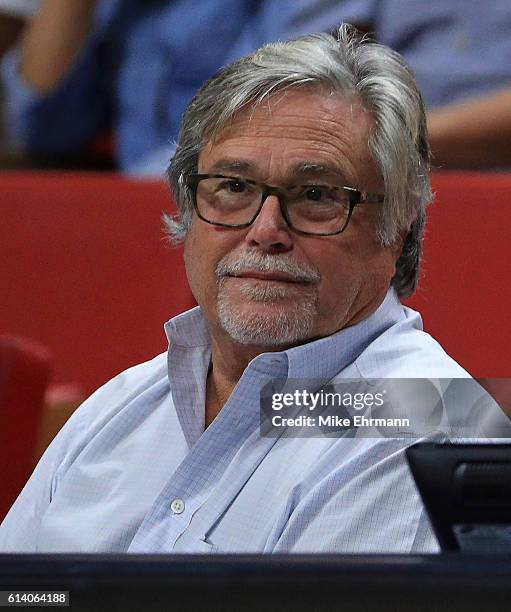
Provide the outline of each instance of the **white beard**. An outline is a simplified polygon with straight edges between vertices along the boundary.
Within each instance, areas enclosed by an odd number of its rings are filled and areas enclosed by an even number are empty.
[[[239,257],[234,264],[229,264],[227,256],[220,262],[217,268],[218,283],[219,287],[217,308],[220,325],[232,339],[241,344],[267,346],[281,346],[290,345],[310,337],[318,313],[319,301],[317,286],[319,279],[319,272],[309,267],[299,266],[285,256],[254,253],[247,253]],[[287,273],[299,279],[305,279],[311,283],[309,287],[297,289],[292,286],[247,282],[237,281],[240,293],[246,300],[247,304],[255,304],[253,310],[236,307],[231,301],[226,286],[229,282],[228,273],[238,272],[244,269],[265,271],[274,270]],[[266,312],[263,304],[269,304]]]

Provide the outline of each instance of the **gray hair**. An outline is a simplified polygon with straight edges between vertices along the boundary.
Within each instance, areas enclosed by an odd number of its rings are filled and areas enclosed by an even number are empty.
[[[174,243],[182,242],[192,221],[193,205],[189,191],[183,183],[183,176],[197,172],[199,154],[203,146],[209,141],[243,108],[260,103],[273,93],[297,86],[315,87],[345,95],[356,95],[372,115],[374,123],[368,142],[369,150],[383,177],[385,188],[385,201],[382,207],[377,233],[382,246],[393,244],[397,239],[403,239],[403,246],[392,282],[399,296],[406,297],[414,292],[417,282],[426,208],[432,197],[429,179],[429,163],[430,155],[423,102],[412,73],[399,55],[387,47],[364,38],[349,24],[340,27],[337,37],[324,33],[310,35],[286,42],[272,43],[222,69],[201,87],[184,114],[177,148],[167,172],[171,190],[180,212],[177,217],[163,216],[167,232]]]

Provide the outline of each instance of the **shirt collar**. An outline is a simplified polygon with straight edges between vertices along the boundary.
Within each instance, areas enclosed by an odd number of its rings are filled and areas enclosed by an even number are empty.
[[[178,346],[182,348],[189,348],[210,347],[211,342],[209,333],[206,322],[200,307],[195,307],[170,319],[164,326],[165,332],[170,345]]]
[[[248,366],[265,375],[277,375],[291,378],[305,378],[330,379],[358,358],[371,342],[391,326],[405,317],[402,306],[394,290],[390,288],[377,310],[355,325],[343,329],[330,336],[279,352],[264,353],[256,357]],[[210,348],[210,338],[205,319],[199,306],[171,319],[164,327],[170,344],[185,349]]]

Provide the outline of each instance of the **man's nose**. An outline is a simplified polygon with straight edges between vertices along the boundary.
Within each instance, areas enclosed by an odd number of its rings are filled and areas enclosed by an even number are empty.
[[[282,214],[278,197],[274,195],[269,195],[264,202],[261,210],[257,217],[250,227],[245,238],[251,246],[257,246],[264,250],[272,252],[282,252],[292,249],[292,238],[288,224]]]

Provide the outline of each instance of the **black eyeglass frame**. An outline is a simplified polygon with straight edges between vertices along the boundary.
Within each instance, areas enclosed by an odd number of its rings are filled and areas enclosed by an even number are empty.
[[[354,208],[361,203],[383,203],[385,198],[383,194],[364,192],[351,187],[320,184],[300,185],[292,185],[287,188],[273,186],[247,179],[243,177],[218,174],[199,173],[187,175],[184,179],[185,185],[191,190],[193,197],[193,206],[198,217],[206,223],[216,226],[239,229],[249,227],[255,221],[269,195],[274,195],[278,198],[281,212],[289,228],[296,232],[304,235],[327,236],[337,235],[343,232],[347,227],[351,218]],[[341,229],[334,232],[319,233],[306,231],[295,228],[289,219],[287,207],[287,190],[297,187],[311,187],[326,188],[345,192],[350,200],[348,215]],[[261,203],[250,221],[240,224],[228,224],[209,220],[204,217],[199,210],[197,202],[197,190],[199,182],[209,178],[221,178],[242,181],[261,189]]]

